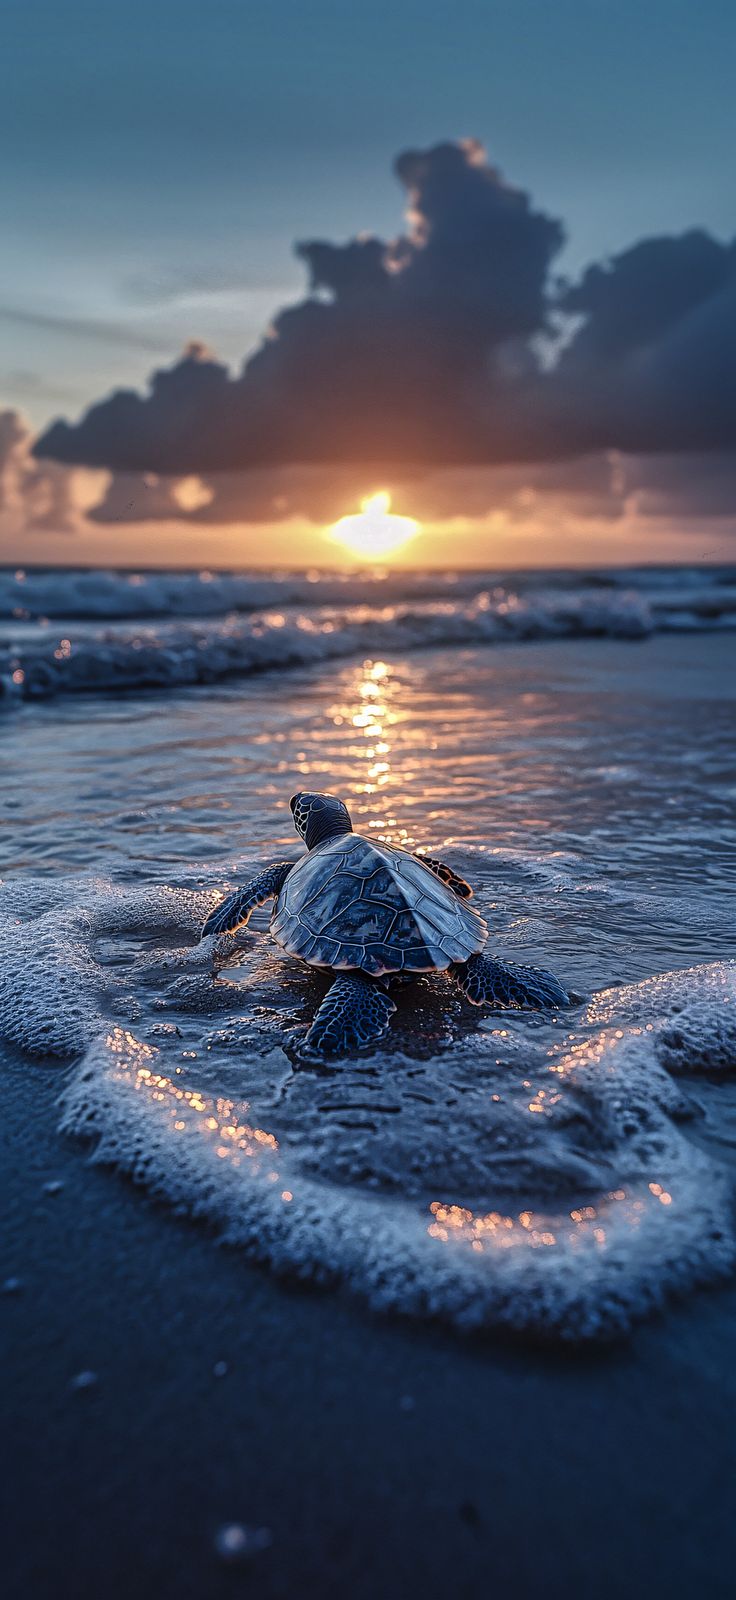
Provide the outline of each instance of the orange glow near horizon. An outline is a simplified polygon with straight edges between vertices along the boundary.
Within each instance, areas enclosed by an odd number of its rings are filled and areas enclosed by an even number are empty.
[[[326,532],[331,542],[339,544],[356,555],[368,560],[381,560],[403,547],[420,532],[420,524],[412,518],[391,514],[391,495],[386,491],[380,491],[361,500],[361,512],[342,517]]]

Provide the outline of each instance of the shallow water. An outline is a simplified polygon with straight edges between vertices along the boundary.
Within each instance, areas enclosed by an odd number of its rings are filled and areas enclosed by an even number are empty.
[[[23,706],[3,727],[0,869],[4,874],[105,870],[124,881],[198,882],[197,864],[222,860],[231,879],[239,857],[298,850],[287,801],[297,787],[334,788],[349,801],[356,827],[408,848],[444,849],[472,878],[504,942],[552,960],[583,990],[734,952],[729,896],[733,865],[736,770],[732,686],[736,644],[729,638],[659,636],[633,644],[603,641],[447,651],[347,664],[160,696],[89,697]]]
[[[616,1332],[663,1299],[732,1269],[730,1088],[712,1080],[736,1065],[730,958],[736,951],[729,891],[736,828],[732,635],[657,633],[641,639],[560,640],[389,653],[157,695],[84,695],[21,703],[3,725],[0,860],[8,918],[0,958],[0,1022],[11,1045],[73,1058],[65,1124],[168,1199],[208,1218],[251,1256],[320,1281],[346,1281],[374,1304],[471,1325],[505,1324],[573,1338]],[[356,827],[403,846],[443,855],[473,882],[495,952],[550,967],[590,1002],[552,1018],[475,1013],[445,979],[423,980],[401,992],[389,1039],[372,1055],[324,1074],[299,1068],[298,1045],[326,980],[280,954],[265,936],[267,912],[259,912],[215,981],[194,941],[215,894],[270,858],[298,852],[287,801],[296,787],[334,788],[349,802]]]

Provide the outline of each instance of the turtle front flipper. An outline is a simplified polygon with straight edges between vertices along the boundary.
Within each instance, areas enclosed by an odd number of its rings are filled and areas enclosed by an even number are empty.
[[[352,1054],[380,1040],[388,1029],[389,1021],[397,1007],[381,983],[357,970],[338,975],[318,1009],[301,1051],[309,1057],[342,1056]]]
[[[450,867],[440,859],[414,852],[417,859],[445,883],[460,899],[467,899],[472,897],[473,893],[472,887]]]
[[[474,954],[464,964],[455,966],[451,969],[466,999],[475,1005],[487,1005],[502,1009],[555,1009],[568,1006],[572,1003],[569,995],[554,975],[548,971],[498,961],[482,954]]]
[[[247,925],[252,910],[278,895],[288,874],[293,867],[293,862],[278,862],[265,869],[242,888],[233,892],[217,905],[207,918],[202,929],[201,939],[233,932]]]

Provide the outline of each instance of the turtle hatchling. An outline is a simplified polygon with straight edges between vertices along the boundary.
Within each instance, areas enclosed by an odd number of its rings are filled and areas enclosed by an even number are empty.
[[[396,1006],[388,990],[399,978],[437,970],[447,971],[471,1004],[503,1008],[555,1009],[570,1004],[569,996],[551,972],[501,962],[482,953],[487,941],[487,924],[469,902],[473,889],[446,864],[430,856],[418,856],[354,832],[346,805],[332,794],[299,792],[290,803],[296,829],[308,851],[298,862],[275,862],[219,903],[204,923],[202,937],[231,934],[247,925],[252,909],[274,899],[270,931],[286,952],[335,975],[330,989],[317,1010],[303,1046],[306,1056],[343,1056],[376,1043],[385,1033]]]

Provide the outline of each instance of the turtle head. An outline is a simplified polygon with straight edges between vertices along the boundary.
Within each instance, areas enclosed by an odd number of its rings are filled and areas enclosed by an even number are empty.
[[[296,830],[304,840],[309,850],[328,839],[353,832],[348,809],[338,797],[328,794],[300,792],[292,797],[290,804]]]

